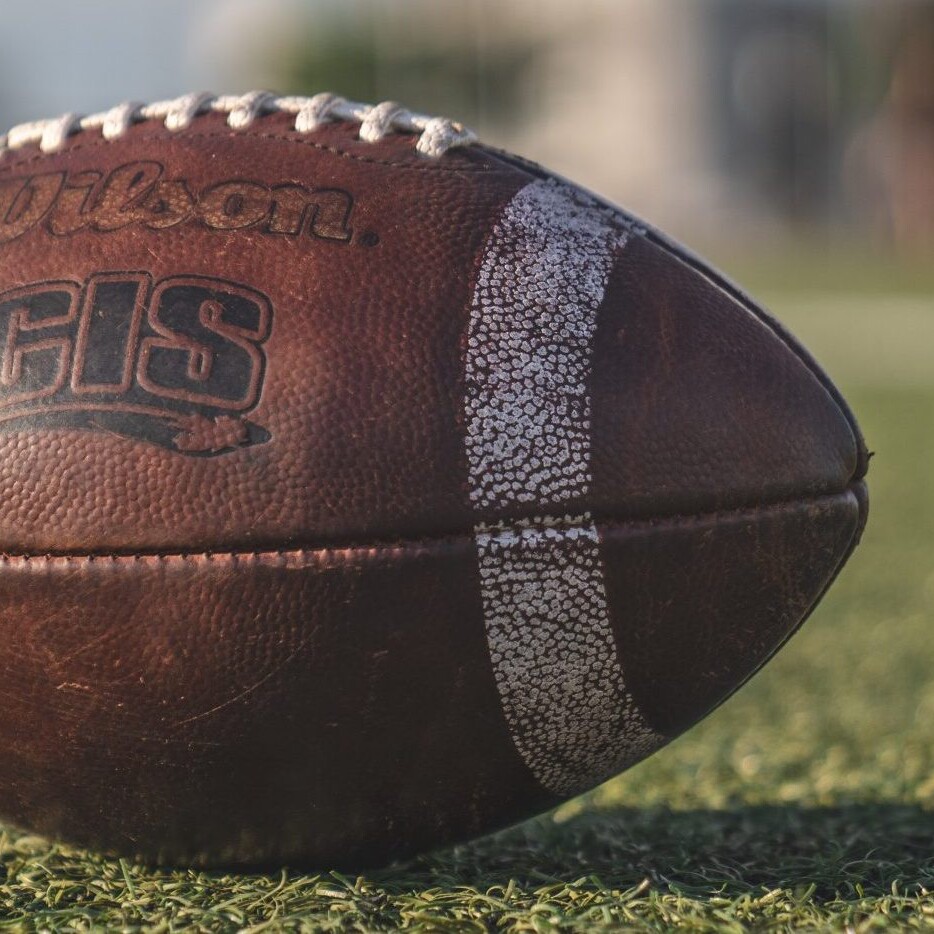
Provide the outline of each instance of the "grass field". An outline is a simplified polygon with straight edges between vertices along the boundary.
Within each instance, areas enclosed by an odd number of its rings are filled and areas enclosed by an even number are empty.
[[[421,929],[462,931],[641,930],[876,930],[934,926],[934,756],[934,310],[926,289],[897,294],[769,293],[772,308],[812,347],[853,402],[875,456],[870,474],[871,517],[863,545],[811,621],[766,670],[700,726],[642,765],[551,815],[493,838],[359,878],[330,873],[238,876],[190,872],[159,872],[60,848],[39,839],[0,833],[0,930],[361,930]]]

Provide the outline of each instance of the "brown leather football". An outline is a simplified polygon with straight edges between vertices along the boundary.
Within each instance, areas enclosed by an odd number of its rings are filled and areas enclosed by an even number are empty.
[[[810,612],[855,546],[866,518],[866,450],[850,410],[815,362],[774,320],[703,263],[639,221],[533,164],[478,144],[460,125],[383,104],[372,108],[324,95],[310,98],[196,96],[16,127],[2,140],[0,187],[0,817],[20,826],[93,847],[170,862],[369,865],[486,832],[545,809],[641,760],[718,705],[767,660]]]

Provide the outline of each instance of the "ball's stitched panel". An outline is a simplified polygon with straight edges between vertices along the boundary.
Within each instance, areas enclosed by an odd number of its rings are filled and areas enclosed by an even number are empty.
[[[539,180],[523,188],[513,199],[492,232],[481,263],[473,301],[466,359],[466,438],[472,501],[477,508],[508,509],[519,502],[562,503],[586,495],[590,485],[590,402],[588,386],[595,321],[614,259],[627,237],[605,211],[560,183]],[[543,522],[520,522],[494,530],[478,527],[476,536],[488,644],[504,715],[517,749],[541,785],[564,795],[584,789],[645,755],[663,741],[647,726],[626,690],[608,613],[597,531],[587,515],[560,529]]]

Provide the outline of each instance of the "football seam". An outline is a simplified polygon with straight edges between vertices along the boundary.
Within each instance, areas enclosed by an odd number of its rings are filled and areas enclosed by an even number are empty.
[[[0,564],[95,562],[110,563],[189,561],[285,560],[316,556],[325,559],[350,553],[375,557],[474,543],[478,530],[494,538],[499,534],[512,537],[517,529],[549,528],[559,531],[570,531],[592,525],[604,530],[655,528],[661,525],[675,526],[696,521],[717,520],[782,512],[795,507],[810,505],[816,506],[856,495],[855,490],[865,484],[857,479],[841,491],[728,509],[670,514],[652,517],[627,519],[603,519],[598,516],[587,515],[585,524],[580,516],[548,516],[497,520],[466,531],[401,539],[313,546],[273,547],[247,549],[227,548],[211,549],[202,547],[188,551],[182,549],[93,552],[58,551],[28,552],[7,551],[0,554]]]
[[[308,147],[340,157],[367,164],[418,171],[454,174],[464,172],[507,177],[516,170],[512,167],[498,169],[485,162],[477,164],[464,160],[459,160],[457,165],[443,165],[440,160],[428,161],[400,161],[388,159],[378,159],[308,139],[300,139],[278,133],[253,131],[248,128],[233,130],[225,125],[216,132],[165,131],[157,135],[150,133],[133,136],[133,140],[149,143],[189,139],[228,139],[241,136],[284,142]],[[49,153],[39,151],[22,157],[4,155],[0,162],[0,173],[9,171],[80,150],[97,149],[113,145],[131,137],[122,137],[115,140],[96,138],[73,142],[69,141],[67,148]],[[465,154],[482,151],[481,147],[472,146],[453,151]],[[405,140],[409,138],[400,136],[391,138]],[[372,143],[361,143],[361,146],[372,146]]]
[[[337,122],[359,125],[358,139],[373,144],[394,133],[418,134],[416,149],[421,155],[436,158],[451,150],[476,143],[476,134],[462,124],[447,117],[433,116],[412,111],[395,101],[383,101],[373,105],[352,101],[334,93],[324,92],[311,96],[279,95],[271,91],[255,90],[238,95],[218,95],[208,92],[196,92],[165,100],[148,103],[126,101],[105,111],[86,115],[66,113],[58,117],[19,124],[0,137],[0,153],[36,143],[43,152],[57,152],[77,133],[97,131],[108,141],[122,137],[135,124],[160,121],[171,132],[183,132],[197,119],[213,113],[226,114],[226,124],[232,129],[246,129],[266,115],[284,113],[294,117],[291,128],[298,133],[312,132],[325,124]]]

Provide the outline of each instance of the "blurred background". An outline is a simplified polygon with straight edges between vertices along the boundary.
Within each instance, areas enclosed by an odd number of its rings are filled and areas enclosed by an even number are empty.
[[[0,123],[104,109],[122,100],[155,100],[195,89],[241,91],[256,87],[308,93],[329,89],[359,100],[399,99],[414,109],[461,118],[491,143],[519,152],[632,209],[711,260],[756,295],[812,349],[854,405],[875,455],[870,473],[871,516],[863,545],[810,623],[769,668],[706,722],[660,755],[559,813],[559,820],[586,806],[714,807],[792,802],[804,808],[862,800],[934,804],[934,261],[934,2],[899,0],[449,0],[168,0],[128,3],[123,0],[5,0],[0,37]]]

